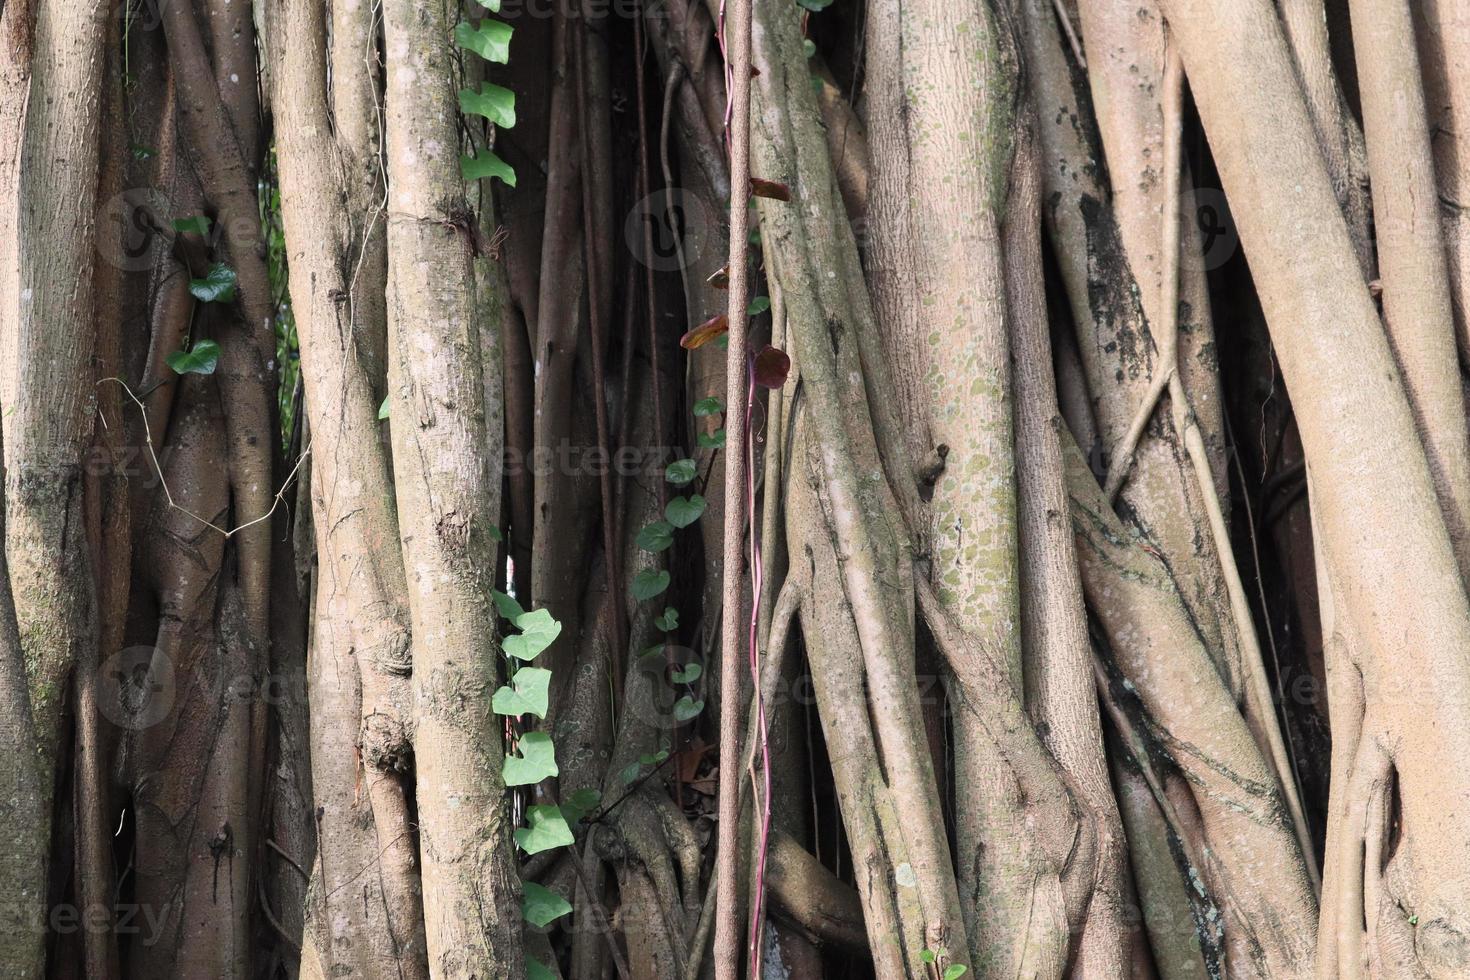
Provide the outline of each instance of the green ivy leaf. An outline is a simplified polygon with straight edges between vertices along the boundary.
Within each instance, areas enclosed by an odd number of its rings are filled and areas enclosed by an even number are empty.
[[[574,837],[560,809],[553,805],[538,805],[529,807],[527,815],[529,826],[514,830],[515,841],[526,854],[535,854],[545,850],[574,843]]]
[[[942,973],[942,980],[956,980],[967,972],[967,966],[963,964],[949,964]]]
[[[507,128],[514,127],[516,123],[515,96],[511,90],[488,82],[483,82],[478,92],[468,89],[461,89],[458,94],[461,111],[467,115],[476,114],[484,117],[498,127]]]
[[[532,881],[525,881],[523,885],[522,912],[524,920],[539,928],[543,928],[573,910],[572,905],[560,895]]]
[[[165,359],[168,366],[177,374],[199,374],[206,375],[213,374],[216,369],[220,355],[219,345],[213,340],[203,339],[194,343],[189,351],[176,351],[167,355]]]
[[[513,31],[510,25],[487,17],[472,25],[464,20],[455,26],[454,39],[460,46],[472,51],[485,60],[500,64],[508,63],[510,42]]]
[[[698,519],[706,508],[706,499],[697,493],[689,497],[678,496],[671,499],[666,506],[665,515],[668,521],[676,528],[683,528],[688,526]]]
[[[753,316],[764,313],[770,309],[770,299],[766,296],[757,296],[752,299],[748,305],[747,311],[748,315]]]
[[[554,745],[550,736],[545,732],[533,731],[521,735],[518,744],[520,755],[507,755],[504,760],[502,774],[506,787],[532,785],[546,778],[559,775],[559,769],[555,760]]]
[[[693,407],[693,414],[697,417],[705,417],[720,413],[724,411],[724,404],[719,398],[711,396],[700,400]]]
[[[699,433],[697,437],[697,442],[700,447],[707,448],[723,448],[726,443],[726,434],[725,429],[720,428],[711,433]]]
[[[673,708],[673,714],[676,721],[685,722],[697,717],[705,706],[704,700],[696,700],[686,694],[676,702]]]
[[[680,459],[668,465],[665,471],[665,477],[668,482],[678,486],[686,485],[693,480],[697,473],[697,463],[692,459]]]
[[[501,0],[476,0],[480,5],[488,9],[492,12],[497,13],[501,12]]]
[[[516,187],[516,175],[512,168],[491,151],[485,150],[477,156],[461,156],[461,175],[464,180],[477,180],[487,178],[498,178],[511,188]]]
[[[222,263],[214,263],[204,278],[194,278],[190,280],[190,293],[202,302],[213,302],[228,303],[234,301],[236,277],[234,270]]]
[[[516,599],[505,593],[492,589],[492,599],[501,617],[513,622],[520,616],[526,613]]]
[[[936,955],[933,949],[929,948],[926,948],[921,951],[920,956],[921,962],[928,964],[932,964],[936,962]]]
[[[523,661],[530,661],[547,648],[560,634],[561,624],[553,619],[549,611],[543,608],[519,614],[512,620],[521,633],[506,637],[502,644],[505,653],[512,658]]]
[[[643,767],[648,766],[657,766],[667,759],[669,754],[667,750],[660,750],[655,753],[648,753],[641,755],[637,761],[625,767],[621,774],[622,780],[625,784],[630,784],[637,780]]]
[[[653,522],[641,529],[636,539],[636,544],[640,549],[655,553],[665,550],[673,544],[673,527],[666,521],[661,519]]]
[[[679,617],[678,610],[672,607],[666,607],[663,613],[654,620],[655,625],[661,630],[667,632],[675,630],[678,625]]]
[[[172,220],[172,226],[175,231],[181,233],[192,233],[204,236],[208,235],[211,223],[209,217],[202,215],[186,217]]]
[[[563,816],[570,822],[579,821],[596,810],[601,803],[601,792],[594,788],[585,787],[572,793],[566,802],[561,805]]]
[[[702,674],[702,667],[698,662],[685,665],[683,669],[672,672],[672,679],[675,683],[686,684],[693,684]]]
[[[527,957],[525,970],[526,980],[558,980],[558,975],[534,958]]]
[[[524,667],[517,670],[511,679],[510,685],[499,688],[492,697],[492,711],[497,714],[514,717],[529,713],[544,720],[548,706],[548,696],[551,671],[542,668]]]
[[[389,418],[390,409],[389,402],[389,396],[385,396],[378,409],[377,416],[378,420],[385,420]]]
[[[670,582],[670,575],[666,570],[658,569],[645,569],[636,575],[631,586],[632,595],[639,601],[645,601],[662,593],[667,589]]]
[[[809,59],[813,57],[816,53],[816,45],[810,38],[803,38],[803,48],[805,56]]]

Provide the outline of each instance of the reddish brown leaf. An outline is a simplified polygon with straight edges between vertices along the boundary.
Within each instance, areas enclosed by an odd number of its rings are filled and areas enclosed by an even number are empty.
[[[690,350],[695,350],[727,332],[729,328],[728,318],[726,314],[719,314],[687,332],[680,340],[681,347]]]
[[[726,265],[710,275],[707,279],[707,282],[711,287],[719,289],[729,289],[729,267]]]
[[[779,348],[767,344],[754,356],[753,377],[756,384],[769,389],[780,388],[785,382],[790,369],[790,360],[787,354]]]
[[[750,181],[750,192],[752,196],[761,197],[786,202],[791,200],[790,188],[785,184],[760,178],[752,177]]]

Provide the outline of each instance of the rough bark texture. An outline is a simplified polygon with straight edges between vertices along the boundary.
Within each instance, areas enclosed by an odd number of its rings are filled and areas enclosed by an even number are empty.
[[[500,363],[484,364],[480,331],[493,328],[478,317],[472,239],[454,223],[471,220],[459,171],[458,109],[448,70],[450,26],[438,4],[407,1],[385,6],[386,101],[389,397],[398,519],[412,623],[413,737],[426,936],[431,973],[445,977],[519,977],[524,971],[517,900],[519,890],[500,773],[504,755],[499,722],[488,704],[498,676],[495,613],[490,598],[495,547],[491,534],[499,515],[500,481],[489,462],[499,458],[503,418],[486,419],[484,372],[500,373]]]

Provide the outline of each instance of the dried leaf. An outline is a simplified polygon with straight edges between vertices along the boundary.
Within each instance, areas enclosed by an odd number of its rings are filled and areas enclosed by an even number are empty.
[[[727,314],[719,314],[687,332],[679,341],[682,347],[691,351],[703,346],[715,338],[728,332],[729,326]]]
[[[791,200],[790,188],[785,184],[760,178],[750,177],[750,195],[786,202]]]

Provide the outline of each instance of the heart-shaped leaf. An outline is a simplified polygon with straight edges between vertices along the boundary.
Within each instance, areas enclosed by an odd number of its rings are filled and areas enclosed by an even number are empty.
[[[476,156],[461,155],[461,174],[464,180],[477,180],[487,178],[498,178],[511,188],[516,187],[516,176],[514,170],[492,151],[485,150]]]
[[[524,667],[517,670],[511,679],[510,685],[499,688],[492,697],[492,711],[496,714],[515,717],[525,714],[531,714],[544,720],[548,706],[548,696],[551,671],[542,668]]]
[[[636,575],[631,586],[631,591],[634,598],[640,601],[646,601],[664,592],[668,587],[670,580],[670,575],[666,570],[656,569],[645,569]]]
[[[702,711],[705,705],[704,700],[696,700],[686,694],[676,702],[673,708],[673,714],[676,721],[685,722],[697,717]]]
[[[700,495],[696,494],[689,497],[678,496],[671,499],[666,506],[665,513],[666,518],[675,528],[683,528],[688,526],[698,519],[706,507],[706,499]]]
[[[172,226],[176,232],[196,234],[207,237],[211,223],[209,217],[202,215],[197,215],[172,220]]]
[[[780,388],[785,382],[790,370],[790,360],[788,355],[777,347],[767,344],[755,356],[753,363],[753,378],[756,384],[769,389]]]
[[[668,482],[680,486],[685,485],[692,481],[697,473],[697,465],[693,459],[682,459],[668,465],[665,471],[665,477]]]
[[[539,928],[543,928],[573,910],[572,905],[560,895],[532,881],[525,881],[523,885],[522,912],[524,920]]]
[[[459,90],[458,97],[461,110],[465,115],[474,114],[481,115],[498,127],[510,128],[516,125],[515,94],[511,90],[488,82],[483,82],[478,92],[468,89]]]
[[[601,802],[601,794],[596,788],[584,787],[573,792],[567,800],[561,806],[563,816],[570,822],[576,822],[595,811]]]
[[[502,773],[504,784],[509,787],[535,784],[546,778],[559,775],[559,769],[555,760],[554,745],[550,736],[544,732],[534,731],[523,734],[518,741],[519,755],[507,755],[504,760]]]
[[[707,417],[724,411],[724,404],[719,398],[711,396],[696,402],[692,409],[693,413],[696,417]]]
[[[460,46],[472,51],[485,60],[500,64],[507,64],[509,57],[509,46],[513,31],[510,26],[502,22],[487,18],[473,25],[463,21],[456,25],[454,36],[455,40]]]
[[[683,348],[690,350],[698,349],[717,337],[727,333],[729,328],[727,314],[718,314],[697,327],[693,328],[681,337],[680,343]]]
[[[621,774],[623,783],[628,784],[637,780],[643,768],[647,766],[657,766],[668,758],[668,750],[661,750],[656,753],[648,753],[641,755],[637,761],[625,767]]]
[[[190,293],[202,302],[213,302],[228,303],[233,301],[235,294],[236,275],[233,269],[222,263],[214,263],[204,278],[195,278],[190,280]]]
[[[505,654],[520,661],[530,661],[549,646],[561,633],[561,624],[552,617],[549,611],[543,608],[519,614],[512,620],[521,633],[506,637],[502,644]]]
[[[478,3],[492,12],[497,13],[501,12],[501,0],[477,0]]]
[[[957,980],[967,972],[968,967],[964,964],[950,964],[944,970],[942,976],[942,980]]]
[[[213,340],[203,339],[194,343],[189,351],[176,351],[167,355],[165,359],[168,366],[177,374],[213,374],[217,367],[221,351],[219,345]]]
[[[726,444],[726,434],[725,429],[720,428],[711,433],[699,433],[697,436],[697,443],[700,447],[707,448],[723,448]]]
[[[688,684],[694,683],[702,674],[702,666],[698,663],[688,663],[683,669],[674,671],[671,675],[672,679],[675,683]]]
[[[770,299],[766,296],[757,296],[752,299],[748,305],[747,310],[748,315],[755,316],[764,313],[770,309]]]
[[[673,544],[673,527],[667,521],[657,520],[640,530],[636,540],[637,546],[643,550],[656,553],[665,550]]]
[[[791,195],[789,187],[782,183],[755,177],[750,177],[750,192],[752,196],[787,202],[791,201]]]
[[[677,629],[679,620],[678,610],[672,607],[666,607],[662,614],[655,618],[654,622],[656,627],[665,632],[669,632]]]
[[[492,589],[492,598],[501,617],[514,622],[519,616],[524,615],[524,611],[517,600],[508,594]]]
[[[534,854],[556,847],[574,844],[574,837],[560,809],[553,805],[536,805],[528,808],[527,816],[528,826],[514,830],[515,841],[526,854]]]

